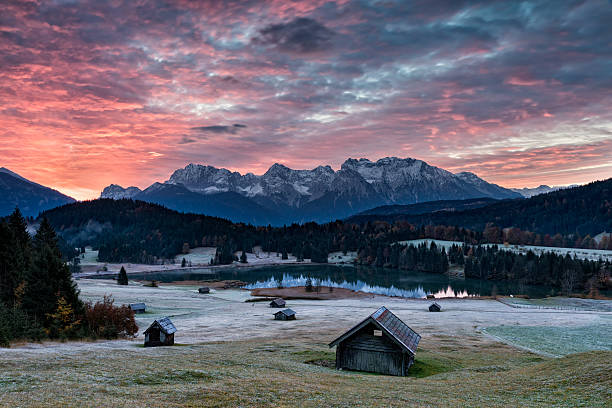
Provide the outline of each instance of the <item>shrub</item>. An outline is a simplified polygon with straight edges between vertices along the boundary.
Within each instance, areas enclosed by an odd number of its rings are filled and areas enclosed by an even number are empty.
[[[0,302],[0,347],[8,347],[11,340],[28,339],[38,341],[45,337],[44,330],[28,317],[27,314],[20,309],[7,307]]]
[[[91,333],[94,337],[101,337],[109,339],[135,335],[138,330],[134,317],[134,313],[127,305],[117,306],[114,305],[114,299],[110,296],[104,296],[103,300],[94,304],[90,303],[86,304],[86,318],[89,329]]]

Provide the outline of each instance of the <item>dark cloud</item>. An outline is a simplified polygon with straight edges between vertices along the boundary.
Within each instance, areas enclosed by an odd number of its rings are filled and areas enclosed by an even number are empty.
[[[246,125],[238,124],[234,124],[230,126],[226,125],[216,125],[208,126],[192,127],[191,129],[198,132],[208,133],[223,134],[236,134],[240,129],[248,127]]]
[[[277,46],[282,51],[294,53],[310,53],[327,49],[331,46],[331,41],[335,33],[314,19],[301,17],[303,18],[297,18],[287,23],[273,24],[268,26],[260,31],[260,36],[254,40],[258,43]]]
[[[189,144],[197,142],[197,140],[189,137],[184,135],[178,143],[179,144]]]

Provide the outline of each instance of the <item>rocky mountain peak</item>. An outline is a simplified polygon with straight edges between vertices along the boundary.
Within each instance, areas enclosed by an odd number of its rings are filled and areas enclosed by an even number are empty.
[[[135,196],[142,191],[138,187],[132,186],[125,188],[119,185],[115,184],[111,184],[105,188],[101,193],[100,198],[107,198],[116,199],[131,198],[135,197]]]

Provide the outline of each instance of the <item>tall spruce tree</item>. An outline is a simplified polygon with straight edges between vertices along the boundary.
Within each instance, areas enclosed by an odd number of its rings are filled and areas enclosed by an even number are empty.
[[[27,224],[18,208],[8,217],[8,223],[2,222],[0,226],[0,301],[10,307],[14,307],[19,306],[23,290],[25,286],[25,278],[31,262],[31,248],[30,237],[27,231]]]
[[[119,272],[117,280],[117,284],[120,285],[128,285],[128,277],[125,268],[122,266]]]
[[[23,300],[23,309],[36,321],[47,327],[49,323],[49,314],[53,313],[57,308],[59,300],[63,298],[68,306],[78,315],[82,315],[84,311],[84,306],[78,297],[78,292],[76,284],[72,279],[69,268],[62,259],[55,232],[46,218],[43,218],[33,241],[33,249],[32,264],[29,272],[26,277],[26,285]]]
[[[5,222],[0,222],[0,302],[9,307],[13,306],[15,298],[15,290],[17,286],[19,272],[16,268],[15,255],[15,241],[11,230]]]

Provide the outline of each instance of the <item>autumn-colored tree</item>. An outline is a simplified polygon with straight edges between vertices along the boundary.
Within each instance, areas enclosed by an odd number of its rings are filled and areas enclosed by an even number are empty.
[[[58,293],[57,307],[54,312],[47,314],[48,325],[45,329],[45,333],[51,338],[76,338],[81,326],[81,319],[75,312],[71,305],[67,302],[65,298]]]

